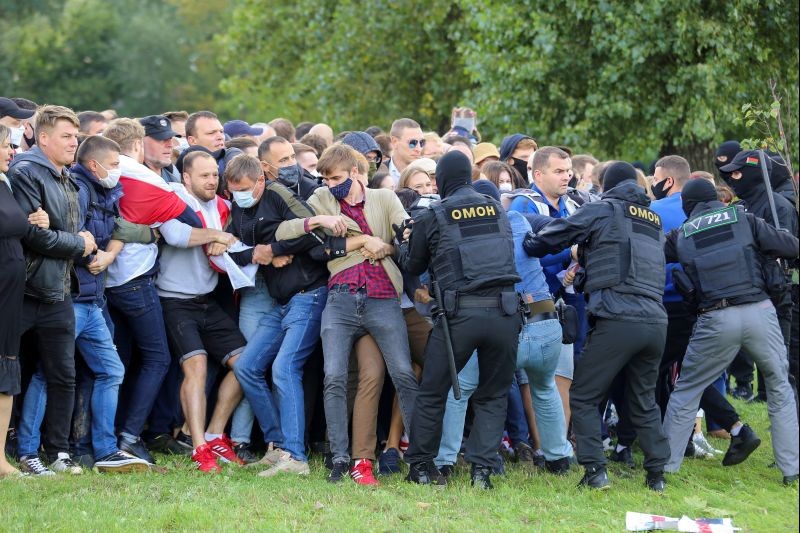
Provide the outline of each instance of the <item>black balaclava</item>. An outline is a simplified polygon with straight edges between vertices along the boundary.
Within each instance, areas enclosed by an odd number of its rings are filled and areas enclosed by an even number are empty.
[[[730,140],[722,143],[718,148],[715,154],[714,160],[714,164],[718,170],[723,181],[729,184],[730,178],[730,173],[721,171],[720,168],[723,166],[731,163],[736,155],[742,150],[740,143],[734,140]],[[724,157],[724,161],[720,161],[719,157]]]
[[[471,178],[472,172],[472,168],[467,156],[459,152],[452,151],[445,154],[439,161],[436,166],[435,178],[440,196],[445,198],[451,195],[457,190],[464,187],[472,187],[472,182]]]
[[[681,193],[682,209],[688,218],[694,209],[698,204],[715,201],[718,199],[715,186],[705,179],[691,179],[683,187]]]
[[[745,153],[747,161],[755,160],[759,162],[755,164],[745,164],[738,169],[742,176],[738,181],[730,177],[729,184],[738,197],[746,201],[749,207],[753,207],[760,199],[766,195],[766,189],[759,159],[758,151],[753,150]],[[767,157],[765,157],[768,175],[770,174],[771,160]]]
[[[603,191],[605,192],[609,191],[622,182],[631,180],[636,182],[637,176],[635,167],[629,163],[621,161],[619,161],[610,165],[605,169],[603,177]]]
[[[771,163],[771,169],[769,173],[770,181],[773,190],[777,189],[784,183],[791,180],[791,175],[784,159],[780,154],[772,152],[766,152],[768,159],[767,163],[768,167]]]

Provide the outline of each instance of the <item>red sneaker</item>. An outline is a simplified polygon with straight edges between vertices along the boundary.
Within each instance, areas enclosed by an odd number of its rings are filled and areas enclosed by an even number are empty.
[[[375,478],[373,474],[373,469],[371,461],[367,459],[360,460],[357,460],[355,466],[352,467],[350,471],[350,475],[355,482],[360,485],[373,486],[379,485],[379,482]]]
[[[233,442],[224,434],[213,440],[207,442],[207,443],[214,455],[220,458],[224,463],[234,463],[240,465],[244,465],[244,461],[238,457],[233,449]]]
[[[198,465],[198,469],[203,472],[210,473],[221,472],[222,468],[217,464],[215,455],[207,442],[195,449],[192,454],[192,460]]]

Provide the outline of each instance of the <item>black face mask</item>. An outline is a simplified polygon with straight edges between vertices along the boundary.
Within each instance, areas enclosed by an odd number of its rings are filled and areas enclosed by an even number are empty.
[[[23,139],[24,139],[28,147],[33,147],[35,144],[35,137],[29,137],[25,135],[23,135]]]
[[[516,158],[511,158],[513,161],[512,167],[515,168],[522,178],[523,182],[528,183],[527,165],[527,161]]]
[[[658,200],[665,198],[667,196],[668,190],[665,189],[666,179],[666,178],[657,183],[654,183],[651,187],[654,197]]]

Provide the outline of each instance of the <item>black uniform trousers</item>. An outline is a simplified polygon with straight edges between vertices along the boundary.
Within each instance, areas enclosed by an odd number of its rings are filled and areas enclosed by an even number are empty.
[[[522,322],[521,315],[503,315],[500,309],[496,308],[463,308],[458,310],[455,317],[448,318],[457,370],[461,370],[476,349],[479,363],[479,385],[471,398],[474,414],[474,421],[467,443],[465,458],[469,463],[491,467],[495,466],[498,446],[502,437],[507,409],[507,397],[516,367],[518,340]],[[442,425],[447,396],[452,384],[442,322],[438,320],[432,331],[425,349],[425,363],[416,401],[410,436],[410,445],[403,459],[409,464],[433,460],[438,453],[442,432]]]
[[[655,471],[662,470],[670,454],[668,442],[663,433],[660,412],[655,400],[654,391],[666,335],[666,325],[596,318],[588,337],[582,357],[576,365],[573,382],[570,393],[573,427],[577,443],[578,462],[588,468],[605,466],[606,462],[597,418],[598,406],[604,400],[613,381],[620,372],[624,372],[626,384],[625,395],[631,425],[638,435],[641,447],[645,454],[644,469]]]

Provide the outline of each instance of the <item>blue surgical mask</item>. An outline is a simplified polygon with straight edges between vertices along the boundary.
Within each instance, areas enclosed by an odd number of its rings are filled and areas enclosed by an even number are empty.
[[[240,207],[245,209],[253,206],[257,201],[253,194],[254,190],[249,190],[245,191],[231,191],[233,196],[234,202]]]
[[[350,191],[353,182],[351,177],[348,174],[348,178],[344,181],[335,186],[329,188],[329,192],[338,200],[341,200],[347,197]]]
[[[287,187],[292,187],[296,186],[300,178],[301,172],[300,168],[297,164],[286,167],[278,168],[278,181]]]

